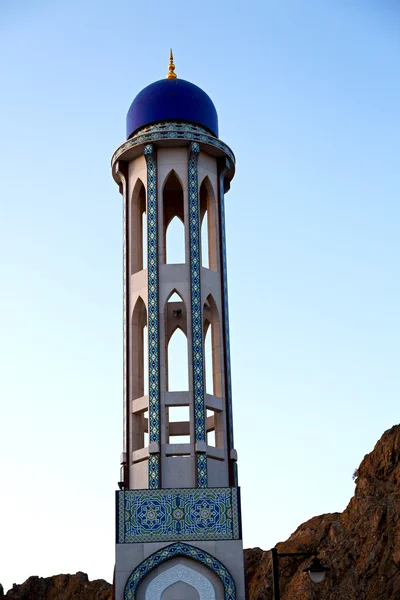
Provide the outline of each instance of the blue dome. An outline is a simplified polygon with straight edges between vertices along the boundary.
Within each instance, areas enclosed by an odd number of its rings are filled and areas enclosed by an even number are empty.
[[[212,101],[208,95],[196,85],[182,79],[162,79],[151,84],[142,90],[134,99],[127,114],[127,138],[129,138],[139,129],[151,124],[162,121],[181,121],[196,124],[203,127],[218,138],[218,118],[216,110]]]

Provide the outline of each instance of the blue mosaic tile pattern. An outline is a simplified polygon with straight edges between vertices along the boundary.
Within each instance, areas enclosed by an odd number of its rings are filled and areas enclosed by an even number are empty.
[[[200,225],[198,183],[198,160],[200,149],[199,142],[191,142],[188,167],[189,195],[189,223],[190,257],[191,305],[192,337],[193,392],[194,396],[195,441],[206,441],[204,390],[204,367],[201,286]],[[197,467],[197,487],[207,487],[207,463],[205,454],[196,453]]]
[[[192,140],[213,146],[223,151],[230,159],[235,164],[235,158],[231,149],[219,139],[213,136],[204,129],[198,126],[186,123],[166,122],[161,122],[142,129],[134,136],[119,147],[113,155],[111,161],[113,166],[123,152],[140,144],[154,142],[161,139],[175,139]]]
[[[135,490],[117,491],[117,543],[129,543],[188,540],[227,540],[240,539],[241,534],[238,504],[238,488],[222,488],[192,489]]]
[[[128,579],[125,587],[124,600],[135,600],[138,587],[144,578],[154,569],[165,562],[173,558],[182,556],[196,561],[204,565],[217,575],[221,581],[224,589],[224,600],[236,600],[236,587],[232,575],[221,562],[210,554],[206,552],[188,544],[178,542],[153,553],[136,567],[131,574]]]
[[[147,218],[148,252],[148,321],[149,377],[149,442],[160,442],[160,413],[159,390],[159,350],[158,295],[158,243],[157,220],[157,181],[156,164],[152,144],[147,144],[144,148],[144,154],[147,165]],[[149,459],[149,489],[156,489],[160,487],[160,454],[152,454]]]
[[[196,464],[197,484],[199,488],[206,488],[208,480],[207,471],[207,455],[204,453],[196,453]]]

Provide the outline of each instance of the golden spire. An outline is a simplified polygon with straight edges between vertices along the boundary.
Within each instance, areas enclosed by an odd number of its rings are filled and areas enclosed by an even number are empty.
[[[175,72],[175,66],[173,60],[173,56],[172,49],[170,49],[170,57],[168,69],[168,72],[166,76],[166,79],[171,79],[169,80],[177,79],[177,76]]]

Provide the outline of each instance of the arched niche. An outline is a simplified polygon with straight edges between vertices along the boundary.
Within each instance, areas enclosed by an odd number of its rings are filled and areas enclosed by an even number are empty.
[[[130,207],[130,246],[131,268],[131,275],[147,267],[147,231],[146,208],[146,194],[144,185],[140,178],[138,178],[133,189]]]
[[[202,573],[182,564],[177,564],[160,573],[150,582],[146,589],[145,596],[145,600],[172,600],[164,592],[168,591],[168,588],[180,582],[188,585],[198,593],[192,595],[188,589],[188,600],[196,600],[197,597],[200,600],[216,600],[215,590],[211,582]],[[179,596],[179,589],[177,591]]]
[[[180,557],[185,557],[209,569],[216,577],[222,585],[223,593],[223,600],[236,600],[236,586],[233,577],[225,566],[215,557],[207,552],[187,543],[177,542],[161,548],[142,561],[132,572],[128,578],[125,587],[124,596],[124,600],[136,600],[138,588],[146,577],[155,569],[175,558]]]
[[[217,222],[216,199],[213,188],[207,175],[201,183],[199,196],[200,198],[200,209],[202,266],[217,271],[218,269],[217,236]]]
[[[183,188],[180,180],[174,170],[171,170],[165,181],[163,189],[163,262],[167,264],[185,264],[185,238]]]

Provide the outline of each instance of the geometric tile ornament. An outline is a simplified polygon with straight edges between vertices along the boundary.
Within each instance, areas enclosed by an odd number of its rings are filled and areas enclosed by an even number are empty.
[[[230,449],[234,448],[233,418],[232,405],[231,361],[230,356],[229,310],[228,293],[227,261],[225,223],[224,183],[226,174],[230,168],[229,160],[225,159],[225,163],[220,173],[219,182],[219,195],[221,239],[222,269],[223,313],[223,321],[225,344],[226,375],[227,387],[227,404],[228,422],[229,444]],[[235,460],[233,467],[233,474],[234,480],[232,484],[238,486],[237,465]]]
[[[199,126],[176,122],[161,122],[142,129],[135,135],[119,147],[114,153],[111,160],[112,166],[125,151],[138,145],[164,139],[191,140],[199,142],[213,146],[223,151],[234,164],[236,160],[231,149],[223,142]]]
[[[157,187],[156,164],[152,144],[148,144],[143,148],[147,166],[147,211],[148,265],[148,351],[149,397],[149,442],[160,442],[160,413],[159,390],[159,345],[158,302],[158,243],[157,220]],[[149,485],[150,490],[160,488],[160,454],[150,454],[148,463]]]
[[[193,393],[194,397],[194,426],[196,442],[205,442],[206,436],[204,390],[203,322],[202,315],[201,286],[201,266],[200,233],[199,198],[198,189],[198,161],[200,146],[198,142],[191,142],[188,166],[189,208],[189,233],[190,267],[191,303],[192,338]],[[202,488],[207,487],[207,458],[204,453],[196,452],[196,463],[197,487]]]
[[[117,491],[117,543],[163,542],[185,540],[230,540],[241,539],[241,535],[239,503],[239,488],[219,488],[195,489],[185,488],[183,489],[136,490]]]
[[[221,581],[224,589],[224,600],[236,600],[236,589],[234,581],[230,573],[222,563],[210,554],[200,549],[185,543],[178,542],[153,553],[136,567],[128,578],[125,588],[124,600],[136,600],[136,595],[138,587],[144,578],[152,571],[160,565],[173,558],[181,556],[194,560],[204,565],[217,575]]]

